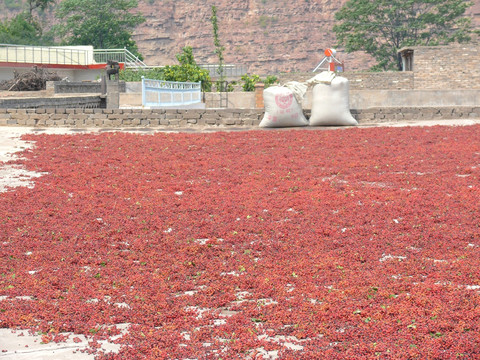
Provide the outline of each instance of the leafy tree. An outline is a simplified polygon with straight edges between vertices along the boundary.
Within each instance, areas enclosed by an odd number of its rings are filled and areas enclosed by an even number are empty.
[[[433,45],[446,44],[456,41],[468,41],[471,30],[470,19],[464,16],[465,11],[472,3],[461,0],[349,0],[335,15],[336,20],[340,23],[332,28],[336,34],[339,45],[344,46],[347,52],[362,50],[373,56],[379,62],[372,70],[401,69],[401,60],[396,52],[404,46],[421,45]]]
[[[10,20],[5,20],[2,24],[0,21],[0,43],[11,44],[36,45],[42,45],[42,30],[39,24],[35,21],[33,21],[28,13],[22,12]]]
[[[62,38],[64,43],[70,45],[92,45],[96,48],[121,48],[125,47],[134,54],[138,55],[138,49],[136,43],[132,38],[132,34],[136,26],[144,22],[144,17],[139,13],[134,13],[131,11],[138,6],[138,0],[64,0],[58,6],[56,10],[56,16],[62,23],[57,27],[58,35]]]
[[[8,0],[4,5],[11,10],[24,8],[23,12],[19,13],[11,19],[0,23],[0,43],[30,45],[49,45],[53,44],[53,38],[49,33],[44,33],[43,28],[38,19],[38,17],[33,15],[37,11],[42,11],[46,9],[48,5],[53,4],[56,0],[26,0],[26,8],[22,2],[16,2]]]
[[[194,58],[193,51],[192,47],[188,46],[187,46],[182,49],[182,53],[176,55],[177,60],[178,60],[181,65],[192,65],[197,66],[196,62]]]
[[[33,12],[39,9],[43,11],[44,10],[48,7],[48,5],[55,3],[55,0],[27,0],[28,10],[29,13],[31,18],[33,18]]]
[[[202,82],[202,91],[211,91],[212,84],[209,73],[207,70],[202,69],[197,65],[193,55],[193,49],[189,46],[187,46],[182,49],[182,53],[176,55],[177,60],[181,63],[178,65],[165,66],[163,69],[163,79],[167,81],[190,82]]]
[[[17,10],[22,8],[22,4],[15,0],[4,0],[4,6],[6,9],[13,10]]]

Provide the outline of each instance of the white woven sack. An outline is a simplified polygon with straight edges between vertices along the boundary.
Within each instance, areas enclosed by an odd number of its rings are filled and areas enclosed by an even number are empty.
[[[304,115],[301,107],[297,101],[292,91],[286,87],[276,86],[271,86],[264,90],[263,96],[265,107],[265,114],[259,125],[261,127],[289,127],[304,126],[308,125],[308,122]]]
[[[330,84],[320,83],[314,86],[313,91],[311,115],[309,120],[311,126],[351,126],[358,125],[358,123],[353,117],[350,112],[349,103],[349,84],[348,79],[336,76]]]

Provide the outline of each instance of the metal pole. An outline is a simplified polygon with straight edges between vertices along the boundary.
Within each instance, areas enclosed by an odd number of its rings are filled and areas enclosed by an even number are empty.
[[[145,106],[146,104],[146,93],[145,84],[145,80],[144,76],[140,77],[142,78],[142,105]]]

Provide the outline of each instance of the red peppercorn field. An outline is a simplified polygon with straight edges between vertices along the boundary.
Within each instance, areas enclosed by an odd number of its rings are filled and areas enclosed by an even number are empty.
[[[90,340],[90,352],[100,360],[133,359],[480,359],[480,126],[432,127],[364,128],[347,129],[138,134],[118,132],[89,133],[69,135],[25,135],[22,139],[34,142],[35,147],[24,151],[22,159],[11,162],[44,174],[36,179],[34,188],[15,188],[0,194],[0,327],[30,329],[44,333],[43,341],[64,342],[65,336],[86,335]],[[107,339],[121,346],[117,353],[103,353],[98,341]],[[117,325],[129,324],[122,334]]]

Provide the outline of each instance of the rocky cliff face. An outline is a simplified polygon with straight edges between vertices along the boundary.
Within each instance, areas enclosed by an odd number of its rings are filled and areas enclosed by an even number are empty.
[[[312,71],[323,58],[323,49],[334,46],[336,41],[332,29],[335,23],[334,15],[348,0],[175,0],[140,0],[139,10],[145,15],[147,21],[136,30],[135,39],[148,65],[162,65],[175,63],[175,54],[179,53],[184,46],[192,46],[197,63],[217,63],[218,59],[214,53],[213,32],[210,18],[212,4],[218,8],[217,12],[220,40],[225,49],[224,54],[226,63],[247,66],[249,72],[265,75],[282,72],[305,71]],[[347,54],[338,48],[338,59],[345,61],[346,70],[365,70],[374,64],[373,59],[364,53]],[[475,0],[469,14],[475,16],[474,22],[478,28],[480,16],[478,12],[480,0]]]
[[[214,50],[212,25],[210,20],[212,4],[218,8],[217,12],[220,40],[225,49],[224,54],[226,63],[246,66],[249,72],[264,75],[285,72],[311,72],[323,58],[323,49],[334,46],[336,42],[332,29],[335,23],[334,15],[348,0],[182,0],[139,0],[139,11],[145,15],[147,21],[136,29],[134,37],[147,65],[164,65],[176,63],[175,55],[179,53],[184,46],[192,46],[197,63],[218,63]],[[338,48],[337,57],[345,62],[345,70],[366,70],[374,64],[374,60],[363,52],[347,54]],[[0,21],[3,13],[10,15],[22,10],[20,2],[9,1],[9,5],[0,3]],[[473,4],[468,13],[473,16],[475,26],[480,29],[480,0],[473,0]],[[47,16],[51,20],[54,15],[50,12]]]
[[[331,30],[334,24],[334,14],[347,0],[318,0],[217,0],[213,1],[195,0],[176,0],[152,1],[147,0],[140,3],[139,9],[148,20],[135,31],[135,38],[147,64],[156,65],[170,64],[175,61],[175,54],[179,53],[184,46],[192,46],[197,63],[217,63],[218,59],[214,53],[213,34],[211,20],[211,6],[216,5],[220,40],[225,49],[224,54],[226,63],[248,66],[249,72],[263,74],[296,71],[311,71],[323,58],[323,49],[334,46],[335,40]],[[349,55],[339,52],[338,57],[345,61],[348,69],[364,69],[370,66],[371,59],[364,54]]]

